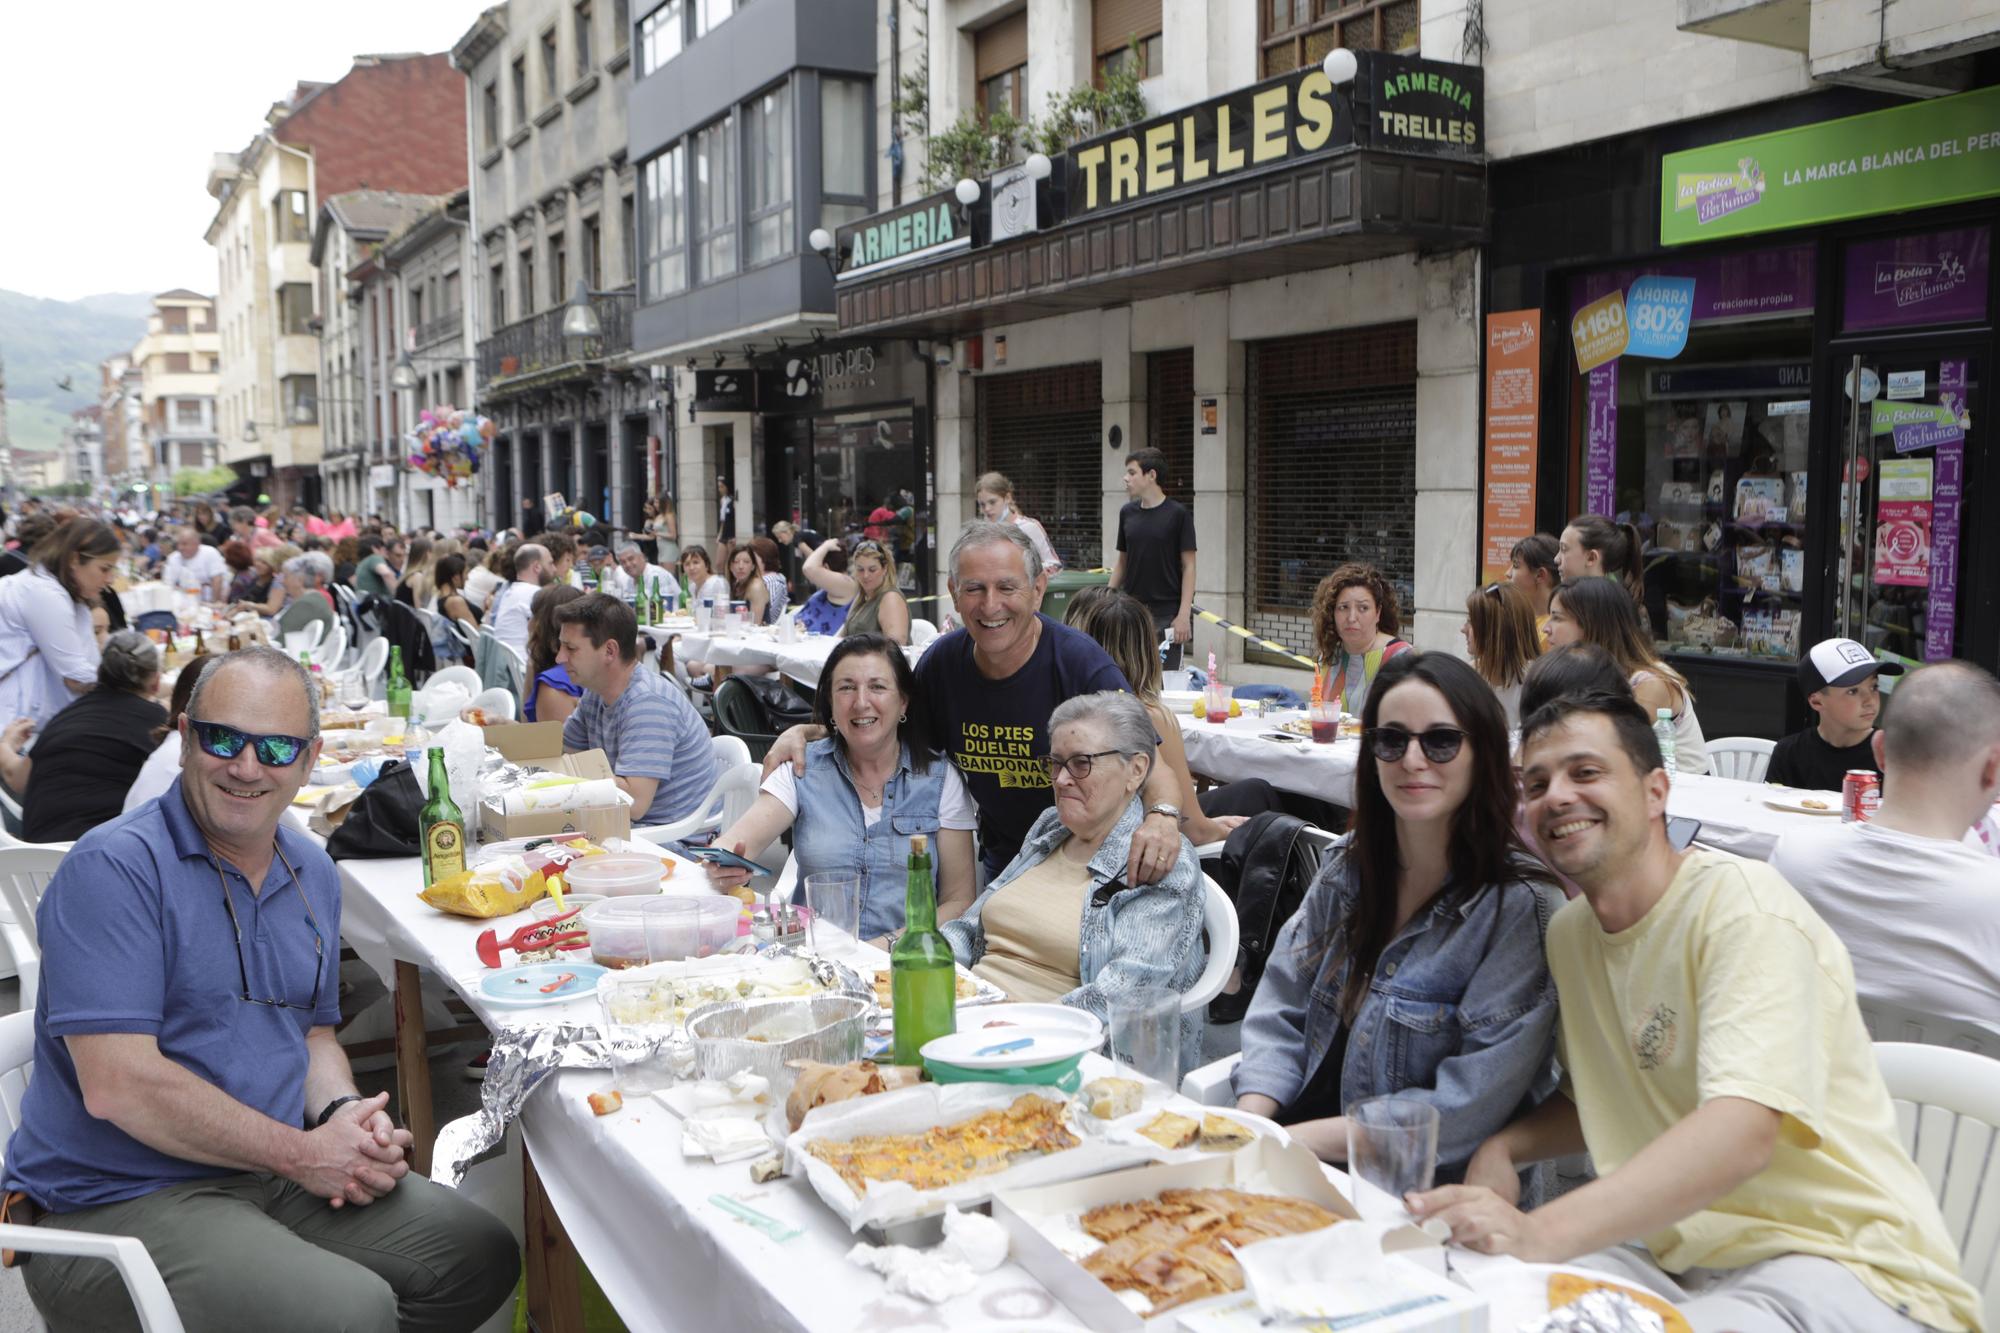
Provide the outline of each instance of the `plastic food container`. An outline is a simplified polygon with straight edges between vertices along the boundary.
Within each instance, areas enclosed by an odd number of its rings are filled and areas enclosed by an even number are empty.
[[[644,902],[641,912],[650,960],[656,962],[705,957],[718,952],[736,939],[743,905],[734,897],[718,895],[668,895]]]
[[[577,892],[609,898],[622,896],[655,895],[661,891],[661,878],[666,866],[659,860],[645,855],[603,855],[582,858],[571,864],[565,872],[565,885]]]
[[[579,918],[588,934],[592,961],[612,970],[622,970],[646,965],[653,960],[649,951],[645,918],[641,911],[641,902],[628,897],[607,899],[585,906]]]
[[[807,997],[728,1002],[705,1006],[688,1017],[687,1030],[693,1044],[698,1077],[719,1081],[745,1069],[770,1079],[770,1096],[781,1105],[797,1075],[788,1062],[806,1059],[839,1066],[861,1058],[869,1000],[851,995],[825,994]]]

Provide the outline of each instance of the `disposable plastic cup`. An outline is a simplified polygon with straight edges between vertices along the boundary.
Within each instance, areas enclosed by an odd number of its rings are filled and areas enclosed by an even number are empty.
[[[710,956],[734,940],[743,905],[733,897],[718,895],[671,895],[645,901],[641,910],[648,953],[651,963]]]
[[[670,990],[651,977],[622,977],[607,981],[598,991],[603,1030],[610,1049],[614,1084],[625,1097],[639,1096],[669,1087],[675,1078],[671,1060],[664,1046],[664,1039],[671,1037],[675,1029]]]
[[[858,937],[861,905],[861,883],[859,875],[851,872],[821,872],[805,876],[806,902],[810,912],[808,927],[810,945],[815,952],[825,954],[842,952],[852,947]]]
[[[637,898],[609,898],[584,908],[579,918],[589,936],[592,961],[609,969],[620,970],[643,966],[653,961],[649,951],[645,918],[641,914],[641,905],[660,900]]]
[[[1222,723],[1228,720],[1233,691],[1233,687],[1227,684],[1211,682],[1205,686],[1205,700],[1206,720],[1211,723]]]
[[[1180,1042],[1181,994],[1171,989],[1157,986],[1140,986],[1110,1000],[1110,1043],[1113,1060],[1124,1070],[1143,1079],[1151,1079],[1171,1089],[1179,1088],[1181,1047]]]
[[[1382,1096],[1347,1105],[1348,1170],[1386,1194],[1400,1210],[1405,1195],[1430,1189],[1434,1182],[1440,1117],[1436,1106],[1416,1099]]]
[[[1337,740],[1341,710],[1339,705],[1322,703],[1310,707],[1310,725],[1314,743],[1331,744]]]

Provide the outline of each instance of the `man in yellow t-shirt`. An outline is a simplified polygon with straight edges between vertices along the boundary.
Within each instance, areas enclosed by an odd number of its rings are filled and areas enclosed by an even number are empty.
[[[1467,1182],[1409,1198],[1414,1214],[1446,1220],[1458,1244],[1535,1261],[1587,1260],[1643,1282],[1678,1304],[1698,1331],[1979,1329],[1980,1298],[1960,1277],[1957,1255],[1927,1185],[1898,1142],[1894,1113],[1858,1010],[1848,952],[1805,902],[1771,867],[1713,852],[1676,853],[1664,830],[1668,780],[1648,719],[1630,699],[1596,694],[1560,699],[1526,721],[1521,745],[1527,817],[1549,862],[1583,889],[1550,923],[1545,949],[1559,995],[1563,1091],[1483,1145],[1469,1163]],[[1516,1210],[1518,1164],[1589,1150],[1600,1178],[1528,1214]],[[1617,1248],[1638,1237],[1646,1252]]]

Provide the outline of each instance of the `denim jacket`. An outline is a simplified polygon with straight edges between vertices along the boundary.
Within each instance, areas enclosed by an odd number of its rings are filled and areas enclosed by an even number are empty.
[[[803,875],[810,873],[853,870],[861,876],[860,938],[871,939],[904,926],[910,837],[917,834],[937,835],[948,760],[937,756],[924,773],[914,770],[907,742],[901,748],[898,769],[885,785],[882,816],[872,825],[866,825],[845,752],[829,737],[809,745],[806,772],[795,779],[797,813],[793,827],[794,849]],[[933,847],[933,893],[937,891],[936,875],[937,855]]]
[[[1176,863],[1159,884],[1125,887],[1131,839],[1144,818],[1142,801],[1134,798],[1088,864],[1091,887],[1083,908],[1078,973],[1082,984],[1061,1002],[1092,1012],[1108,1025],[1116,998],[1142,985],[1159,985],[1186,992],[1201,973],[1207,959],[1201,943],[1205,907],[1203,878],[1191,846],[1183,837]],[[1016,856],[962,916],[941,926],[960,964],[974,967],[987,951],[981,912],[992,896],[1029,869],[1054,855],[1071,834],[1052,808],[1036,819]],[[1203,1020],[1199,1011],[1182,1015],[1182,1068],[1191,1070],[1199,1061]]]
[[[1461,1181],[1469,1157],[1482,1142],[1546,1097],[1557,1086],[1554,1064],[1557,993],[1546,964],[1544,938],[1551,915],[1565,901],[1541,864],[1519,856],[1510,877],[1452,905],[1438,898],[1412,918],[1384,949],[1349,1036],[1341,1077],[1342,1104],[1391,1093],[1432,1103],[1440,1110],[1439,1183]],[[1242,1058],[1232,1078],[1236,1094],[1261,1093],[1288,1108],[1309,1084],[1340,1030],[1339,1000],[1348,964],[1331,956],[1315,961],[1312,944],[1342,919],[1358,890],[1347,870],[1344,849],[1329,857],[1299,909],[1280,932],[1242,1027]]]

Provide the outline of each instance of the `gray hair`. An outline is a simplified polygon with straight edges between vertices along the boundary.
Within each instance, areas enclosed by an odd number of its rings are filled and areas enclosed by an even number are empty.
[[[636,542],[626,541],[618,544],[615,548],[613,554],[617,557],[621,557],[628,552],[641,552]]]
[[[515,576],[518,581],[524,566],[532,567],[553,566],[553,560],[548,549],[540,544],[532,543],[524,543],[517,547],[514,554]]]
[[[217,678],[224,674],[223,668],[231,666],[254,668],[268,677],[280,677],[295,682],[307,703],[309,720],[305,738],[309,740],[320,734],[320,691],[306,667],[290,654],[268,646],[254,646],[224,655],[199,677],[189,697],[186,709],[187,714],[199,717],[202,697]]]
[[[1021,554],[1027,579],[1032,583],[1041,573],[1041,560],[1028,536],[1014,524],[974,520],[962,528],[949,553],[949,577],[956,582],[963,553],[973,548],[998,544],[1012,544]]]
[[[284,562],[282,572],[288,574],[295,574],[309,581],[316,580],[322,586],[330,583],[334,575],[333,561],[324,553],[319,551],[307,551]]]
[[[142,632],[128,629],[116,632],[108,637],[103,649],[97,675],[97,686],[107,690],[144,691],[161,668],[161,658],[158,647]]]
[[[1883,723],[1886,768],[1934,769],[1963,763],[2000,741],[2000,682],[1979,666],[1951,659],[1927,665],[1907,675],[1887,698]]]
[[[1156,731],[1145,705],[1134,695],[1121,691],[1102,691],[1072,697],[1059,704],[1051,715],[1048,726],[1051,739],[1062,726],[1081,723],[1099,723],[1107,729],[1112,747],[1128,756],[1144,754],[1151,760],[1156,760]]]

